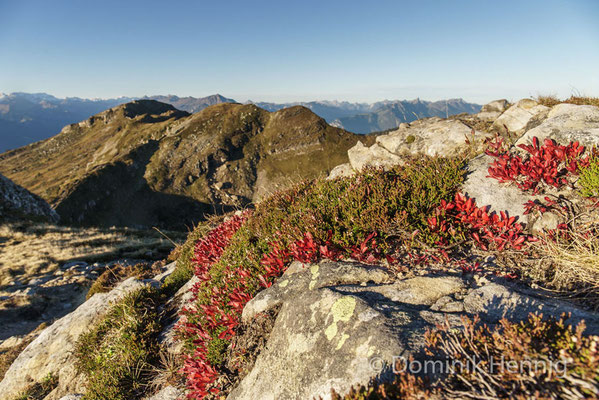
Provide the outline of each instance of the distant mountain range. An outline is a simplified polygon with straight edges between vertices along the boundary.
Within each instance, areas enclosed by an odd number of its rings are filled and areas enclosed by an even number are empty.
[[[153,100],[137,100],[104,111],[76,124],[68,125],[54,137],[0,154],[0,173],[50,203],[64,223],[103,226],[164,227],[184,230],[204,216],[243,207],[295,182],[327,174],[336,166],[348,161],[347,150],[361,140],[368,145],[374,144],[374,136],[360,136],[329,125],[305,107],[291,107],[271,113],[252,104],[218,104],[193,114]]]
[[[354,103],[330,101],[301,102],[280,104],[259,102],[255,104],[262,108],[272,111],[295,105],[301,105],[310,109],[333,125],[355,133],[365,134],[392,129],[398,127],[400,123],[413,121],[419,119],[436,116],[444,118],[448,116],[464,113],[477,113],[482,109],[480,105],[466,102],[461,99],[452,99],[433,102],[416,100],[399,100],[393,101],[387,100],[374,103]]]
[[[54,136],[65,126],[88,118],[93,115],[113,107],[135,100],[136,98],[124,97],[109,99],[58,98],[44,93],[20,93],[0,94],[0,152],[19,147]],[[462,113],[474,113],[480,111],[480,106],[457,99],[433,102],[417,100],[385,101],[373,103],[356,103],[333,101],[323,101],[284,103],[249,102],[271,112],[298,105],[308,108],[331,124],[355,133],[368,133],[395,128],[402,122],[409,122],[419,118],[452,115]],[[235,100],[217,94],[200,98],[169,95],[146,96],[141,99],[155,100],[171,105],[180,110],[195,113],[215,104],[226,103],[236,103]]]

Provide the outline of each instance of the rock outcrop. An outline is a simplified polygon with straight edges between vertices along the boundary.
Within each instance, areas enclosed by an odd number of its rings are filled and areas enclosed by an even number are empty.
[[[44,220],[50,222],[56,222],[60,219],[58,215],[43,199],[11,181],[11,180],[0,174],[0,222],[4,222],[22,219],[31,219]]]
[[[532,120],[542,118],[550,109],[544,105],[540,105],[535,101],[531,99],[522,99],[502,113],[493,123],[494,127],[500,130],[507,128],[510,133],[521,134]]]
[[[376,143],[369,147],[359,143],[348,151],[349,163],[340,165],[332,170],[329,179],[351,175],[367,166],[389,168],[404,163],[407,156],[421,154],[447,156],[455,155],[469,148],[475,151],[481,151],[484,140],[496,132],[506,134],[506,127],[514,144],[510,151],[524,153],[518,146],[522,144],[531,144],[533,136],[542,141],[547,138],[564,145],[576,141],[589,148],[599,145],[599,107],[585,105],[559,104],[551,108],[539,104],[531,99],[523,99],[508,107],[508,100],[496,100],[482,107],[481,112],[472,116],[470,120],[430,118],[403,125],[398,129],[376,138]],[[514,186],[488,177],[488,169],[494,159],[484,153],[470,160],[466,169],[466,178],[461,191],[470,197],[474,198],[479,206],[490,206],[492,211],[505,211],[511,216],[517,216],[520,222],[526,224],[529,231],[536,232],[542,229],[554,229],[560,221],[549,212],[540,219],[532,215],[526,215],[524,205],[528,200],[540,200],[545,196],[526,193]],[[551,194],[557,196],[568,196],[570,189],[566,188],[560,191],[552,189]],[[471,128],[467,123],[474,126],[483,126],[487,124],[488,130],[478,130]]]
[[[455,326],[459,325],[461,315],[479,314],[485,323],[494,324],[504,317],[514,321],[523,320],[532,312],[558,317],[565,312],[572,312],[571,322],[576,323],[585,319],[588,334],[599,334],[599,317],[595,314],[578,309],[567,303],[547,299],[507,284],[502,278],[494,282],[485,279],[472,280],[457,276],[421,276],[395,281],[385,269],[354,263],[323,261],[317,264],[304,266],[296,261],[273,286],[261,292],[245,306],[242,318],[247,322],[259,313],[280,308],[265,348],[259,355],[252,370],[231,393],[227,399],[300,399],[317,398],[330,399],[331,387],[340,393],[346,393],[352,385],[366,385],[373,376],[385,377],[385,367],[393,364],[397,357],[419,356],[425,330],[446,319]]]

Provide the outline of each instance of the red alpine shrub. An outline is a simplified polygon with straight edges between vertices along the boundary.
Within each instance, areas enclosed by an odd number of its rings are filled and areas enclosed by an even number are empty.
[[[568,173],[577,174],[578,169],[588,164],[589,156],[583,158],[584,148],[577,142],[572,142],[566,146],[560,145],[551,139],[545,139],[541,147],[538,138],[534,137],[532,146],[522,144],[517,146],[527,152],[526,156],[515,155],[504,150],[501,144],[501,138],[497,138],[495,145],[489,148],[485,153],[495,158],[488,170],[488,177],[494,178],[502,182],[515,182],[518,187],[525,191],[532,190],[534,194],[539,192],[539,184],[543,183],[558,188],[568,183],[566,177]]]

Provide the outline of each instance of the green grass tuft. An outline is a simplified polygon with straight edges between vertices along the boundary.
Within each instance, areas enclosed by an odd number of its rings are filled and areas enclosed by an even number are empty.
[[[150,287],[145,287],[129,294],[111,308],[106,316],[86,334],[82,335],[77,344],[76,350],[78,370],[87,376],[88,384],[85,399],[90,400],[108,399],[113,400],[122,400],[138,398],[144,393],[151,378],[151,368],[157,361],[159,347],[156,339],[161,329],[158,310],[161,294],[160,290]]]

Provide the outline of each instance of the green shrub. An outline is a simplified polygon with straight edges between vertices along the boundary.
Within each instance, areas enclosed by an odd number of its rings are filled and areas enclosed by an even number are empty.
[[[581,169],[580,172],[580,177],[578,182],[580,186],[580,192],[582,196],[589,197],[599,197],[599,157],[595,156],[590,159],[590,162],[588,166]]]
[[[382,244],[391,236],[420,230],[425,240],[433,244],[437,238],[425,235],[429,231],[427,220],[442,200],[450,201],[463,180],[463,162],[458,159],[452,159],[424,157],[411,159],[405,166],[399,166],[387,171],[369,169],[352,177],[305,182],[287,191],[277,193],[260,204],[249,224],[254,236],[268,240],[282,239],[298,240],[308,231],[316,239],[323,242],[330,238],[333,244],[344,248],[362,242],[371,232],[376,232]]]
[[[161,294],[160,290],[150,287],[144,287],[127,295],[110,309],[105,317],[87,333],[81,336],[76,346],[77,368],[88,377],[88,384],[85,399],[94,400],[106,399],[115,400],[122,400],[138,398],[142,395],[151,377],[150,368],[157,360],[159,348],[156,338],[161,329],[158,310]]]

